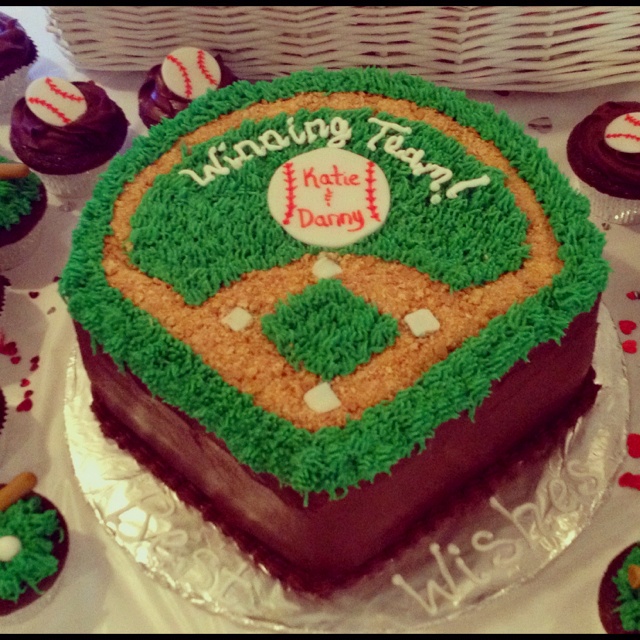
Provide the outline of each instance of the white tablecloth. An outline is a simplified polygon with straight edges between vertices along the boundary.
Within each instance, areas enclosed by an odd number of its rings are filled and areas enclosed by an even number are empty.
[[[53,198],[43,223],[43,240],[34,255],[24,264],[5,273],[11,282],[0,324],[7,341],[15,341],[21,361],[13,364],[8,356],[0,354],[0,382],[10,405],[4,430],[0,435],[0,481],[5,482],[21,471],[31,470],[40,478],[37,490],[55,502],[69,523],[71,542],[70,555],[56,591],[45,606],[25,609],[21,616],[0,620],[0,632],[41,633],[167,633],[243,632],[247,630],[197,607],[145,575],[98,522],[77,484],[66,443],[63,412],[66,368],[75,340],[69,316],[59,295],[56,281],[65,263],[78,212],[63,210]],[[475,632],[498,633],[601,633],[596,599],[602,574],[613,556],[640,537],[637,514],[640,507],[640,492],[619,486],[614,481],[610,494],[584,532],[560,556],[528,582],[453,620],[430,627],[433,632],[462,633]],[[527,132],[539,139],[564,172],[573,177],[566,158],[565,147],[570,128],[602,102],[609,100],[640,100],[640,88],[636,85],[618,85],[565,94],[498,94],[491,92],[468,92],[472,98],[491,102],[527,127]],[[31,78],[53,75],[73,80],[95,79],[124,110],[131,123],[128,141],[145,131],[137,113],[136,95],[143,73],[83,72],[73,68],[59,50],[47,29],[43,7],[2,7],[2,11],[18,18],[39,47],[39,58],[30,73]],[[640,300],[632,300],[626,293],[640,290],[640,225],[629,227],[612,226],[607,231],[606,255],[613,269],[604,299],[615,323],[626,318],[640,324]],[[640,353],[624,355],[631,392],[630,432],[640,432]],[[0,121],[0,154],[15,157],[8,143],[8,116]],[[620,472],[640,473],[640,462],[626,455]],[[31,390],[32,409],[18,412],[27,390]],[[534,126],[542,117],[550,118],[551,131]],[[640,328],[627,337],[618,330],[620,339],[640,339]]]

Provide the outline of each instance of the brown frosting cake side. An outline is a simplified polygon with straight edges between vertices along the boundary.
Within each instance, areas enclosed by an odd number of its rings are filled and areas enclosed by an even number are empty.
[[[76,324],[82,358],[92,384],[93,408],[105,434],[116,441],[178,493],[183,500],[201,510],[205,518],[217,524],[275,576],[294,588],[325,594],[360,577],[437,522],[438,515],[455,505],[461,488],[488,468],[504,464],[518,444],[546,433],[563,432],[593,405],[598,387],[594,384],[591,365],[597,327],[597,305],[591,312],[576,317],[559,345],[553,341],[534,348],[528,363],[520,362],[501,380],[493,385],[491,397],[479,408],[473,421],[466,415],[441,425],[425,450],[397,463],[388,474],[381,474],[339,500],[332,500],[326,493],[310,495],[308,507],[304,505],[302,496],[266,474],[257,474],[233,458],[222,442],[192,419],[149,394],[144,384],[129,373],[123,373],[101,349],[94,353],[89,334]]]

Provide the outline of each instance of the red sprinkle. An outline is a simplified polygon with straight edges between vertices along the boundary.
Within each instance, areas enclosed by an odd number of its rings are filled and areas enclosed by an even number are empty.
[[[21,388],[22,387],[25,387],[30,385],[30,381],[28,379],[24,378],[23,378],[20,383]]]
[[[630,433],[627,437],[627,447],[629,455],[633,458],[640,458],[640,434],[634,433]]]
[[[28,398],[33,395],[33,390],[29,389],[30,390],[25,391],[24,396],[24,398]]]
[[[21,357],[19,356],[13,356],[10,360],[11,363],[15,365],[19,364],[21,361]]]
[[[625,472],[619,478],[618,482],[621,487],[627,487],[636,489],[640,490],[640,475],[627,472]]]
[[[640,291],[630,291],[626,293],[626,297],[632,300],[636,300],[640,299]]]
[[[38,297],[39,296],[39,292],[37,291],[30,291],[28,294],[30,298],[34,299]]]
[[[630,320],[620,320],[619,325],[620,329],[623,334],[628,335],[632,333],[637,327],[637,325],[634,321]]]
[[[623,342],[622,343],[622,348],[624,352],[631,354],[635,354],[637,351],[637,344],[636,340],[627,340]]]
[[[13,341],[6,343],[0,344],[0,353],[9,356],[13,356],[17,354],[17,344]]]
[[[37,370],[39,366],[39,362],[40,360],[39,356],[35,356],[31,358],[30,363],[31,361],[30,371],[33,372]]]
[[[16,411],[20,412],[24,412],[29,411],[31,410],[33,406],[33,402],[30,398],[26,398],[16,407]]]

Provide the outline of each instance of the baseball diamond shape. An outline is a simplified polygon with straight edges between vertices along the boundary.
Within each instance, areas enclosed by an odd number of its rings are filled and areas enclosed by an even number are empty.
[[[297,370],[302,367],[328,381],[339,375],[347,375],[353,372],[358,365],[368,362],[374,353],[380,353],[393,344],[399,334],[398,324],[395,318],[388,314],[381,314],[376,307],[350,291],[338,280],[324,279],[305,288],[302,293],[287,296],[286,301],[277,301],[274,314],[265,315],[262,319],[262,331],[275,345],[281,355]]]

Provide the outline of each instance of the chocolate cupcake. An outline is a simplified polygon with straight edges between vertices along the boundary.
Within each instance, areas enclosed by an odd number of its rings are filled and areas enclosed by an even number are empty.
[[[0,12],[0,113],[9,113],[16,101],[23,95],[28,82],[27,75],[30,67],[37,58],[37,48],[18,21],[5,13]]]
[[[223,62],[219,55],[213,55],[201,49],[193,47],[181,47],[168,54],[161,64],[156,65],[149,70],[138,94],[139,116],[147,128],[159,123],[163,118],[172,118],[187,107],[197,97],[209,90],[223,88],[238,79]]]
[[[581,182],[580,188],[590,199],[593,213],[603,221],[621,224],[634,224],[640,222],[640,102],[608,102],[601,105],[574,127],[569,137],[567,145],[567,156],[572,169]]]
[[[46,594],[50,593],[65,564],[69,548],[68,528],[63,517],[51,501],[31,490],[35,483],[35,475],[23,472],[7,485],[0,485],[0,616],[11,614],[36,601]]]
[[[27,89],[25,96],[15,104],[11,115],[10,143],[18,158],[40,176],[49,193],[62,198],[82,197],[90,193],[97,177],[121,148],[126,138],[129,124],[123,111],[107,94],[105,90],[93,82],[69,82],[59,78],[45,77],[32,82]]]
[[[615,557],[606,569],[599,588],[598,603],[599,616],[604,629],[608,634],[636,634],[640,632],[640,544],[636,543],[626,548]]]
[[[0,271],[5,271],[19,265],[33,252],[39,241],[41,229],[39,225],[47,206],[47,197],[46,190],[40,179],[23,164],[13,163],[0,155]]]

